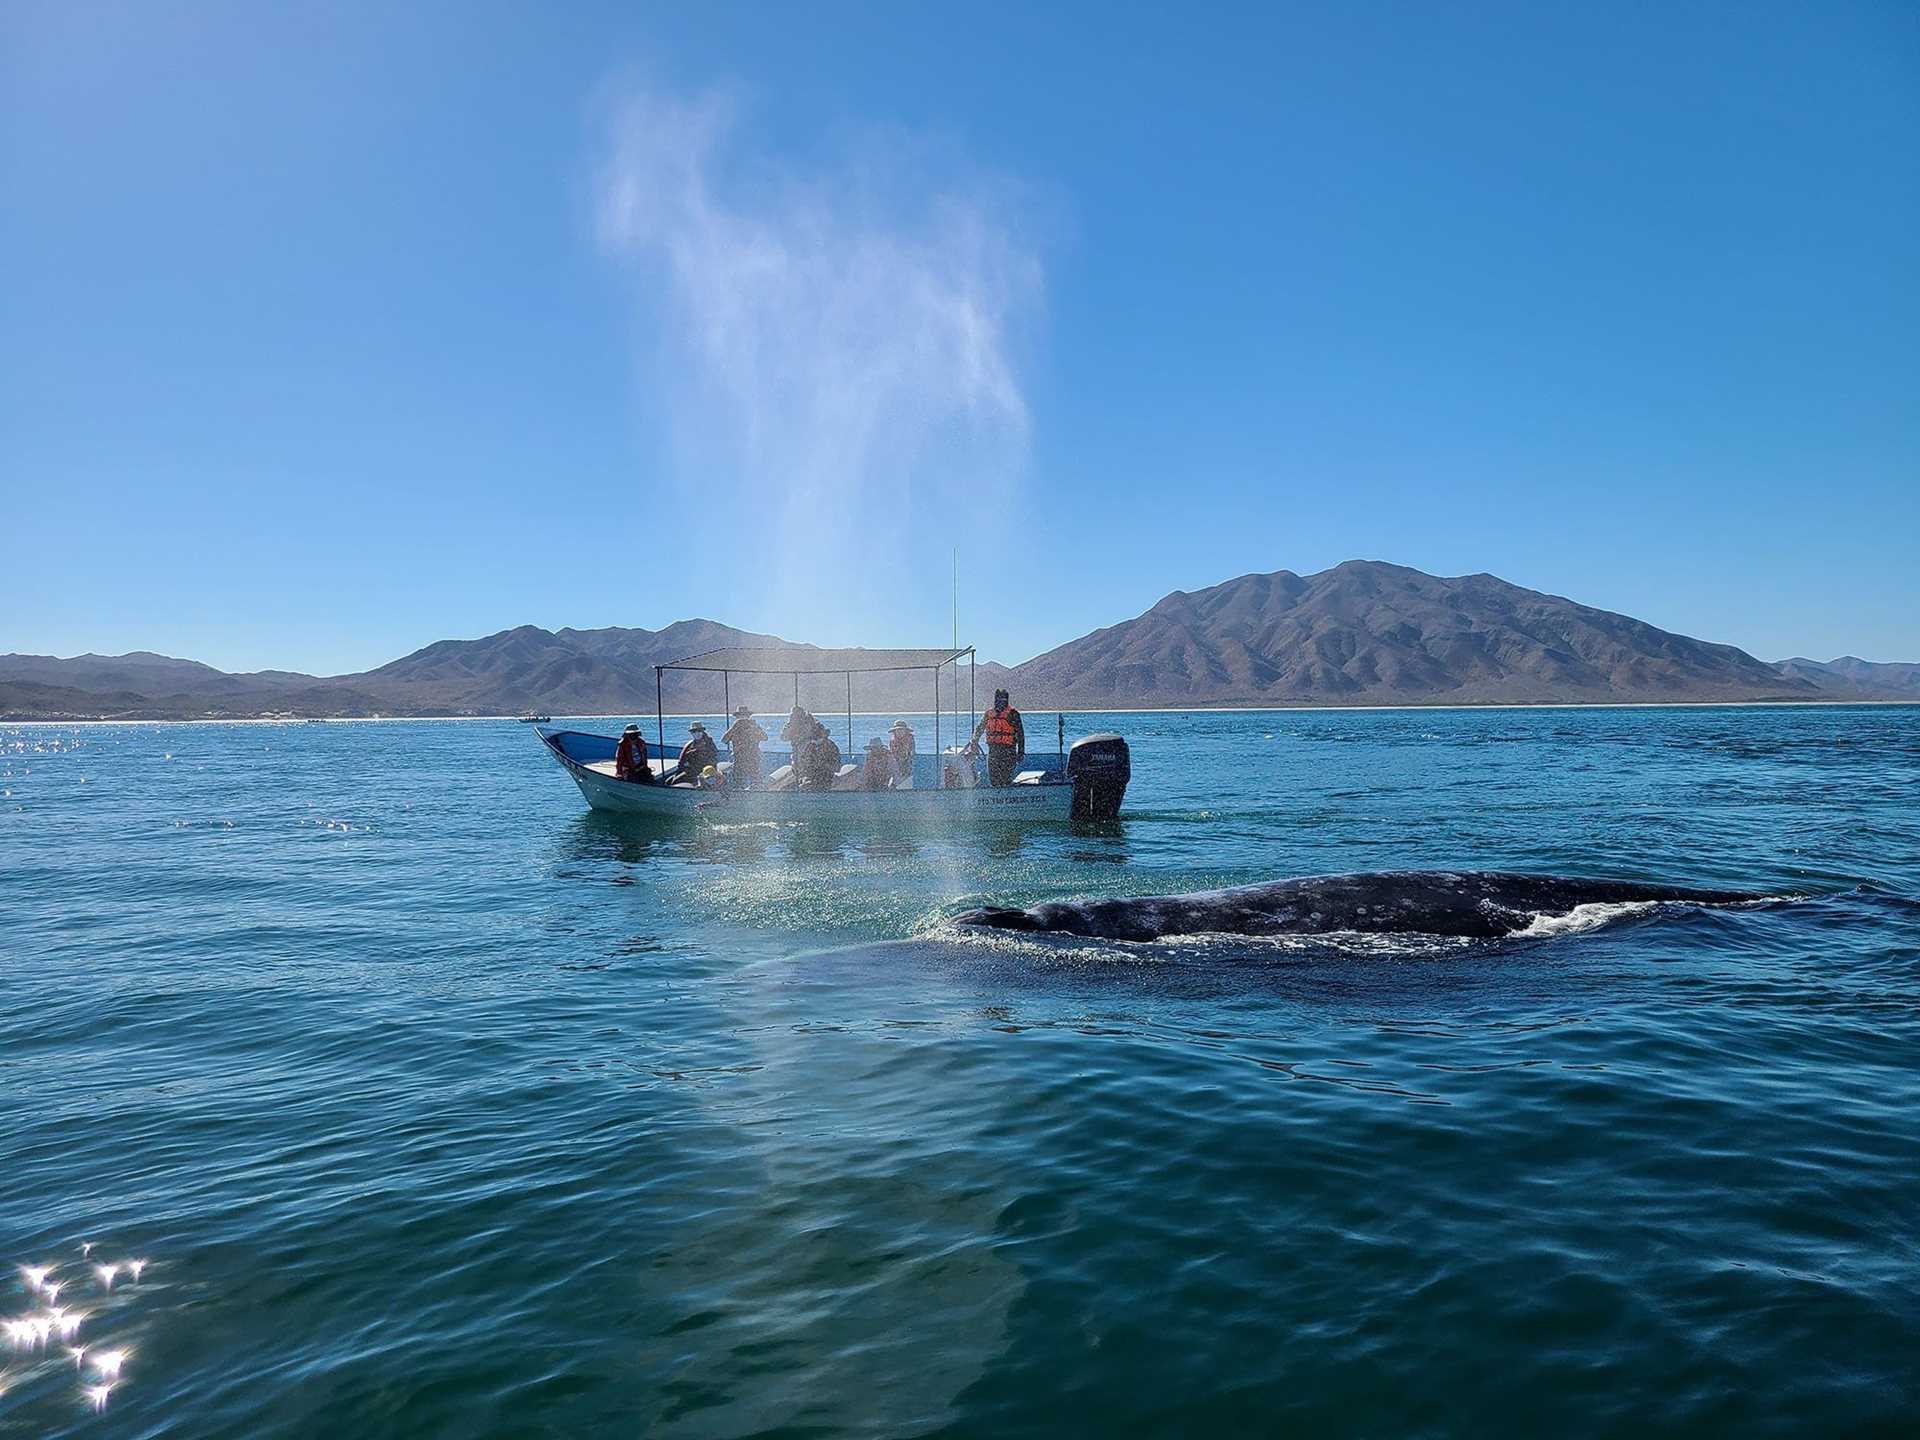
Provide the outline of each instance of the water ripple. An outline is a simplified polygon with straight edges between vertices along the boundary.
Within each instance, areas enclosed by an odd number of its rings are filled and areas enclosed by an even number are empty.
[[[901,839],[750,825],[650,836],[590,814],[517,725],[0,727],[0,1176],[0,1325],[0,1407],[0,1433],[184,1435],[1354,1433],[1894,1433],[1920,1406],[1920,1180],[1911,1137],[1920,1099],[1920,709],[1811,709],[1116,716],[1139,761],[1128,821],[1104,830]],[[1213,887],[1314,871],[1465,865],[1726,884],[1795,899],[1737,910],[1654,909],[1498,943],[1373,936],[1198,937],[1151,947],[960,933],[943,918],[976,904]]]

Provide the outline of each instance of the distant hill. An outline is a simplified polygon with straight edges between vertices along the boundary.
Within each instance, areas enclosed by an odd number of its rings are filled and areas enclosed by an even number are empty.
[[[109,690],[96,691],[29,681],[0,680],[0,719],[94,719],[153,718],[156,708],[153,698],[136,692]]]
[[[141,651],[119,656],[88,654],[64,659],[48,656],[9,654],[0,657],[0,680],[66,687],[84,691],[123,690],[149,695],[225,695],[277,689],[289,684],[315,683],[315,677],[276,670],[253,675],[231,674],[198,662]]]
[[[1849,655],[1831,661],[1821,662],[1798,657],[1776,663],[1782,673],[1804,679],[1835,696],[1853,696],[1865,699],[1897,699],[1920,700],[1920,664],[1871,662]]]
[[[976,674],[979,704],[1006,683],[1023,709],[1311,705],[1559,703],[1920,699],[1920,665],[1799,659],[1768,664],[1732,646],[1709,643],[1482,574],[1447,578],[1377,561],[1351,561],[1309,577],[1282,570],[1168,595],[1140,616],[1082,637],[1012,669],[984,662]],[[119,657],[0,655],[0,718],[204,718],[467,714],[640,715],[654,708],[654,664],[721,647],[788,643],[703,618],[662,628],[545,629],[527,625],[471,640],[442,640],[362,674],[320,678],[281,670],[239,675],[145,651]],[[928,674],[858,676],[852,700],[862,710],[926,711],[934,700]],[[673,713],[721,714],[723,689],[717,674],[668,675],[663,700]],[[736,676],[729,697],[764,713],[785,710],[795,697],[788,678]],[[846,704],[845,680],[820,675],[802,681],[801,700],[824,713]]]
[[[1822,688],[1803,676],[1787,675],[1736,648],[1691,639],[1627,617],[1513,585],[1486,573],[1448,579],[1377,561],[1350,561],[1309,577],[1287,571],[1245,576],[1195,593],[1171,593],[1142,615],[1072,642],[1015,668],[1020,687],[1067,706],[1466,703],[1506,703],[1818,699]]]
[[[786,645],[779,637],[743,631],[708,620],[678,621],[658,631],[633,628],[567,629],[551,632],[529,625],[472,641],[442,641],[362,675],[343,678],[366,692],[387,697],[395,713],[476,713],[627,714],[651,712],[656,702],[653,666],[722,647]],[[661,690],[667,707],[674,712],[719,714],[727,700],[765,711],[784,710],[794,702],[794,683],[786,677],[736,675],[726,682],[717,674],[670,671]],[[855,709],[930,709],[934,699],[930,674],[884,673],[855,677]],[[839,675],[802,678],[801,702],[824,710],[845,705],[846,681]],[[981,665],[983,683],[989,674],[1005,676],[1004,667]]]
[[[552,713],[623,713],[654,706],[653,665],[724,645],[780,643],[776,640],[702,620],[677,622],[660,631],[618,628],[550,631],[527,625],[475,640],[443,640],[350,680],[370,693],[388,697],[392,705],[416,713],[511,713],[536,710]]]
[[[537,712],[558,715],[640,715],[655,709],[654,665],[726,646],[777,646],[790,642],[701,619],[678,621],[658,631],[617,627],[551,631],[528,625],[471,640],[442,640],[365,673],[323,678],[283,671],[232,675],[195,662],[138,652],[121,657],[0,655],[0,719],[141,718],[162,719],[336,716],[495,715]],[[670,672],[661,691],[670,712],[720,715],[727,700],[766,712],[786,710],[795,700],[794,683],[787,677]],[[929,711],[935,701],[931,674],[905,672],[855,677],[855,709]],[[800,701],[824,712],[845,706],[847,691],[842,675],[802,677]],[[982,705],[1009,673],[1003,666],[983,662],[976,671]]]

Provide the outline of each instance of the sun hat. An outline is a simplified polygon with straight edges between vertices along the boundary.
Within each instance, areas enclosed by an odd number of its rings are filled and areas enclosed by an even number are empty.
[[[912,727],[903,719],[896,719],[890,728],[894,730],[906,730],[910,731]]]
[[[737,708],[733,713],[736,718],[741,717],[750,717],[753,713],[750,706],[743,705]]]
[[[639,728],[637,724],[630,724],[625,727],[624,734],[639,734]]]
[[[689,732],[705,732],[707,728],[702,721],[697,720],[690,723],[689,728]]]

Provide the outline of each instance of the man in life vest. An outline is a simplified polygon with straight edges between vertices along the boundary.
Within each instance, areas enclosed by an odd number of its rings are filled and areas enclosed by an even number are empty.
[[[984,731],[987,743],[989,784],[995,787],[1011,785],[1018,763],[1025,758],[1026,746],[1022,716],[1010,705],[1008,692],[1003,688],[995,691],[993,708],[988,711],[976,727],[968,748],[975,753]]]
[[[617,746],[615,758],[616,779],[646,784],[654,783],[654,777],[648,763],[648,749],[637,725],[629,724],[625,729]]]

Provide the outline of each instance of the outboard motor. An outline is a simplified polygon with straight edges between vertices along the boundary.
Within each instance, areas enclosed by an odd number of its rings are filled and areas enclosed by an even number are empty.
[[[1131,775],[1129,747],[1124,738],[1113,732],[1084,737],[1073,744],[1067,757],[1067,776],[1073,787],[1071,818],[1075,821],[1111,821],[1117,817]]]

